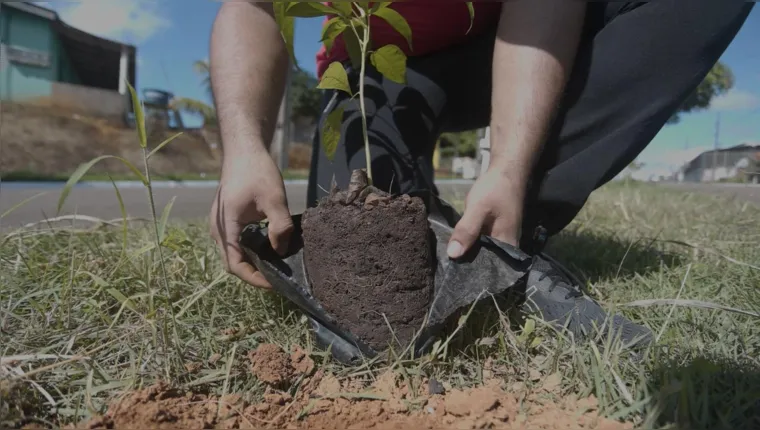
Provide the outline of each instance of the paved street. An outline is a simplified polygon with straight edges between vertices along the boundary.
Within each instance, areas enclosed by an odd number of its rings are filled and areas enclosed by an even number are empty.
[[[16,209],[1,220],[0,228],[4,230],[55,217],[57,202],[62,188],[61,184],[31,184],[5,183],[0,186],[0,214],[41,192],[46,194],[32,199]],[[196,220],[207,217],[212,199],[216,189],[213,183],[198,183],[187,186],[172,187],[160,184],[153,189],[158,214],[173,197],[177,197],[170,215],[175,218]],[[69,196],[61,215],[80,214],[107,220],[122,218],[117,197],[111,183],[90,186],[86,185],[75,188]],[[150,218],[150,213],[146,191],[142,188],[130,183],[118,186],[130,217]],[[305,181],[293,181],[285,184],[291,213],[300,213],[305,209],[306,193]],[[439,187],[444,198],[458,197],[463,198],[471,185],[465,181],[441,181]]]
[[[60,184],[31,184],[5,183],[0,186],[0,215],[23,201],[41,193],[46,193],[31,200],[16,209],[0,221],[0,228],[5,230],[55,217],[56,204],[62,187]],[[171,213],[174,218],[195,220],[207,217],[210,205],[216,186],[211,183],[191,183],[183,186],[171,186],[167,184],[158,184],[154,191],[158,212],[174,197],[177,197]],[[91,185],[84,185],[73,190],[61,215],[80,214],[107,220],[121,218],[118,201],[110,183]],[[760,186],[733,184],[662,183],[661,186],[693,192],[717,193],[760,204]],[[148,218],[150,214],[145,190],[134,184],[121,184],[119,187],[129,215],[133,217]],[[306,186],[304,181],[292,181],[285,184],[291,211],[297,214],[305,209]],[[463,199],[470,187],[470,183],[466,181],[440,181],[439,186],[443,197],[447,199]]]

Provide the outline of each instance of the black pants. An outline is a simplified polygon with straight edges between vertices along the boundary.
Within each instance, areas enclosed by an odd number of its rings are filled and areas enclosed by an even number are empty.
[[[703,79],[733,39],[753,7],[753,3],[740,0],[660,0],[648,2],[589,2],[584,32],[576,61],[555,121],[532,179],[525,208],[522,244],[528,244],[537,225],[544,227],[549,235],[557,233],[572,221],[593,191],[616,176],[643,150]],[[365,87],[374,181],[377,187],[397,193],[418,189],[434,189],[432,156],[439,133],[480,128],[488,125],[490,116],[492,70],[491,65],[496,28],[492,32],[470,42],[434,54],[408,58],[406,86],[390,82],[369,67]],[[330,92],[324,95],[325,107],[319,129],[324,125],[325,115],[339,105],[345,109],[341,141],[333,161],[328,161],[320,144],[320,130],[315,135],[307,202],[310,207],[329,190],[333,177],[341,187],[347,187],[351,170],[366,167],[358,100],[350,101],[345,93]],[[349,71],[356,91],[357,73]]]

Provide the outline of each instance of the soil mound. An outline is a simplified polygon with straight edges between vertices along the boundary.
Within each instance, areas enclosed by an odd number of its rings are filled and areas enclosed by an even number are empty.
[[[314,296],[330,315],[335,317],[341,326],[378,351],[386,350],[395,339],[403,349],[422,326],[433,293],[434,277],[426,208],[422,200],[405,195],[393,198],[381,191],[367,186],[366,174],[362,171],[355,171],[348,191],[341,192],[334,188],[330,196],[322,200],[318,206],[307,210],[302,220],[305,264]]]
[[[384,373],[372,383],[358,379],[339,381],[335,376],[324,374],[321,370],[303,380],[294,396],[270,387],[261,402],[249,404],[236,394],[219,397],[183,392],[162,383],[134,393],[112,404],[106,414],[85,424],[84,428],[131,428],[154,429],[185,428],[189,429],[212,428],[219,429],[242,428],[290,428],[295,429],[346,428],[401,429],[411,428],[480,429],[593,429],[606,430],[633,429],[632,425],[598,417],[596,399],[567,398],[560,403],[550,401],[544,393],[512,393],[505,391],[496,379],[485,386],[431,395],[426,391],[416,393],[406,384],[400,383],[393,373]],[[274,352],[277,347],[270,346],[258,349],[255,355],[261,357]],[[277,359],[293,362],[292,355],[301,353],[297,349],[290,357],[280,350]],[[289,372],[296,373],[294,366]]]
[[[254,351],[249,352],[249,358],[251,362],[251,373],[260,380],[268,384],[278,386],[289,382],[293,376],[310,374],[314,368],[314,362],[302,348],[295,346],[292,353],[288,355],[278,346],[271,344],[262,344]]]
[[[95,117],[65,109],[27,104],[3,102],[0,106],[0,140],[4,146],[3,156],[0,160],[0,170],[6,175],[17,173],[45,175],[71,174],[80,164],[102,155],[115,155],[123,157],[138,166],[142,166],[142,151],[139,147],[136,128],[128,128],[120,119]],[[211,148],[203,130],[188,129],[177,139],[165,147],[151,158],[151,167],[155,176],[166,176],[203,173],[216,174],[221,166],[221,151]],[[106,160],[92,167],[91,173],[130,174],[130,170],[117,160]],[[153,147],[177,132],[158,128],[149,133],[149,146]]]

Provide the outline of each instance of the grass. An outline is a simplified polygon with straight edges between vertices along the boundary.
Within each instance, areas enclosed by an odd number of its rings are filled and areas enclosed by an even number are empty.
[[[66,182],[69,178],[71,174],[44,174],[35,172],[23,171],[4,173],[1,179],[5,182]],[[176,181],[219,180],[219,174],[206,175],[196,174],[187,174],[159,175],[153,174],[153,181]],[[115,181],[134,181],[139,180],[136,175],[126,174],[115,174],[110,176],[106,173],[92,173],[88,172],[82,177],[81,181],[102,182],[110,182],[111,178]],[[299,170],[292,171],[286,170],[283,176],[286,179],[307,179],[307,174]]]
[[[511,384],[536,385],[549,375],[562,375],[561,394],[596,395],[605,415],[629,420],[644,428],[755,428],[760,425],[760,318],[730,310],[729,307],[760,314],[760,207],[718,197],[691,194],[644,185],[614,183],[596,192],[573,224],[551,244],[550,253],[583,277],[592,295],[651,328],[661,341],[638,362],[627,359],[617,345],[574,345],[538,322],[517,330],[491,300],[477,307],[445,348],[437,356],[396,362],[395,370],[414,381],[424,374],[454,387],[475,385],[491,373]],[[246,371],[246,352],[263,342],[312,348],[306,320],[283,299],[248,287],[223,273],[216,250],[203,223],[169,223],[163,245],[170,297],[165,297],[159,261],[150,250],[155,237],[151,225],[130,225],[125,243],[120,228],[98,226],[84,231],[67,228],[14,232],[5,236],[0,247],[0,375],[0,428],[24,416],[27,422],[64,424],[80,421],[101,410],[115,394],[162,379],[167,370],[176,384],[213,393],[238,392],[253,400],[263,393],[264,386]],[[316,360],[343,377],[368,371],[339,366],[315,350]],[[168,331],[169,313],[162,303],[172,302],[177,324]],[[191,364],[200,365],[200,371],[187,371]],[[704,309],[702,301],[718,308]],[[678,299],[677,303],[651,300]],[[208,361],[217,353],[222,359]]]
[[[69,178],[71,174],[45,174],[29,171],[4,172],[1,178],[3,182],[60,182],[65,183]],[[196,181],[200,180],[215,181],[219,180],[219,174],[175,174],[169,175],[153,174],[153,181]],[[94,173],[88,172],[82,177],[81,181],[96,182],[110,182],[112,178],[115,181],[134,181],[139,180],[135,175],[129,174],[113,174],[109,177],[108,173]],[[287,180],[303,180],[308,179],[308,170],[298,169],[286,169],[282,177]],[[436,175],[436,179],[459,179],[461,176],[445,172]]]

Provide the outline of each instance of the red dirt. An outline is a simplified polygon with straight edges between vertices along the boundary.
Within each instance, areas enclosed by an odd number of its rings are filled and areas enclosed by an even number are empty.
[[[604,419],[598,416],[596,398],[578,399],[569,396],[559,403],[548,400],[546,388],[534,393],[511,393],[504,390],[499,380],[493,380],[484,386],[462,390],[453,390],[441,395],[414,394],[408,385],[400,383],[391,372],[380,376],[375,383],[367,386],[354,380],[343,385],[334,376],[325,374],[320,370],[314,375],[305,379],[299,388],[295,397],[269,387],[261,403],[247,404],[239,394],[220,397],[181,392],[163,383],[131,394],[112,404],[105,416],[90,421],[84,428],[126,428],[157,429],[180,428],[282,428],[305,429],[330,428],[362,428],[385,429],[426,428],[476,429],[487,428],[514,429],[588,429],[613,430],[634,428],[631,424]],[[280,362],[293,360],[282,351],[270,345],[260,347],[254,355],[257,360],[269,356]],[[349,393],[342,390],[349,386],[359,388],[358,392]],[[295,368],[290,368],[289,375],[298,373]],[[551,380],[544,387],[555,385]]]
[[[249,352],[248,356],[251,362],[251,372],[257,379],[270,385],[277,386],[290,382],[291,378],[295,376],[311,374],[314,369],[314,361],[309,357],[308,353],[298,346],[294,346],[293,351],[289,356],[278,346],[270,344],[262,344],[254,351]]]
[[[142,153],[140,149],[136,130],[128,128],[118,119],[95,117],[77,113],[68,109],[3,102],[0,106],[0,140],[3,144],[3,155],[0,159],[0,170],[5,174],[24,172],[45,175],[70,174],[81,164],[103,154],[122,156],[137,166],[142,166]],[[206,173],[210,175],[218,173],[221,165],[221,149],[212,149],[207,141],[207,132],[188,128],[184,134],[165,147],[151,158],[151,167],[156,176]],[[106,160],[92,167],[91,173],[104,173],[127,174],[131,171],[117,160]],[[153,147],[177,132],[169,130],[154,130],[149,137],[149,146]]]

